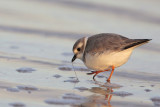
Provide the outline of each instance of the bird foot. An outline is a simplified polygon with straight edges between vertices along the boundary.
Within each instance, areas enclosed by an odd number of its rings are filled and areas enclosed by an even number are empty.
[[[110,81],[111,80],[107,79],[107,82],[110,83]]]
[[[91,71],[91,73],[87,73],[87,75],[97,74],[96,73],[98,72],[96,71]]]
[[[91,75],[94,74],[93,79],[94,80],[95,80],[95,76],[101,72],[105,72],[103,71],[91,71],[91,73],[87,73],[87,75]]]

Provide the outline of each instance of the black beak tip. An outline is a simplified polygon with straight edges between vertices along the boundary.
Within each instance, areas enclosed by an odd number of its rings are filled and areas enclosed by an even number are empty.
[[[71,63],[72,62],[74,61],[72,57]]]
[[[76,59],[76,55],[74,55],[71,61],[72,62]]]

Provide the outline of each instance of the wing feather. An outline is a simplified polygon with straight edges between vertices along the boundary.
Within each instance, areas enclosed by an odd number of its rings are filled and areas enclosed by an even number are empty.
[[[115,51],[120,51],[131,48],[132,47],[139,45],[143,43],[145,43],[149,41],[151,39],[130,39],[120,35],[111,33],[101,33],[103,34],[99,34],[89,37],[87,42],[85,52],[94,54],[97,53],[103,53],[104,51],[108,52],[106,51],[110,52]]]

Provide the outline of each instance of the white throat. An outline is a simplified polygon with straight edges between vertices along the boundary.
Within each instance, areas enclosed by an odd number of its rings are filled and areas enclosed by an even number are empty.
[[[85,37],[84,40],[84,46],[83,55],[86,47],[86,46],[88,39],[88,37]]]

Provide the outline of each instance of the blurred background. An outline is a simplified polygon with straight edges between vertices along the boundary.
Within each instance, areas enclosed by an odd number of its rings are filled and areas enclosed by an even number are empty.
[[[128,37],[135,38],[152,38],[155,43],[159,43],[160,23],[160,14],[159,10],[160,0],[154,0],[151,1],[147,0],[124,0],[114,1],[98,0],[100,1],[94,0],[36,0],[0,0],[0,18],[1,16],[0,25],[0,31],[6,31],[16,33],[22,33],[39,35],[50,36],[62,36],[68,38],[68,37],[75,38],[76,35],[77,39],[79,35],[82,36],[91,35],[103,32],[113,32],[124,35]]]
[[[15,102],[15,99],[10,97],[10,92],[5,92],[4,87],[8,87],[17,86],[17,84],[30,85],[47,89],[70,89],[73,84],[69,85],[63,85],[63,81],[55,83],[56,79],[52,78],[53,74],[58,72],[63,76],[75,75],[72,73],[61,73],[58,66],[71,65],[70,61],[72,57],[72,46],[77,39],[85,36],[89,36],[100,33],[116,33],[134,39],[152,39],[151,42],[136,49],[128,63],[118,69],[118,71],[124,71],[128,73],[127,78],[142,78],[137,76],[139,73],[146,74],[149,79],[143,78],[143,81],[148,81],[152,79],[158,83],[160,82],[159,78],[149,78],[149,75],[160,75],[159,67],[160,59],[160,1],[158,0],[94,0],[0,0],[0,71],[0,81],[4,97],[0,97],[0,103],[7,107],[9,102]],[[38,72],[26,75],[17,73],[16,68],[27,67],[35,68]],[[27,96],[30,107],[39,106],[46,107],[45,103],[37,103],[30,101],[30,96]],[[50,94],[40,93],[34,97],[39,101],[43,102],[45,94],[47,99]],[[148,95],[146,104],[153,105],[149,100],[152,96],[159,92],[158,89],[160,86],[155,88],[155,92]],[[83,77],[84,80],[92,77],[86,76],[84,72],[79,72],[79,78]],[[14,94],[15,98],[23,99],[24,93],[19,94],[21,95]],[[74,65],[85,67],[81,61],[77,61]],[[146,101],[145,96],[138,96],[141,102]],[[90,87],[91,85],[82,82],[81,85]],[[136,91],[132,91],[137,95],[142,92]],[[136,84],[140,85],[141,82],[137,82]],[[136,101],[134,96],[131,99]],[[113,101],[117,100],[115,96]],[[130,91],[131,88],[125,89]],[[129,74],[133,74],[133,77]],[[124,82],[122,79],[122,85]],[[120,76],[120,74],[115,74]]]

